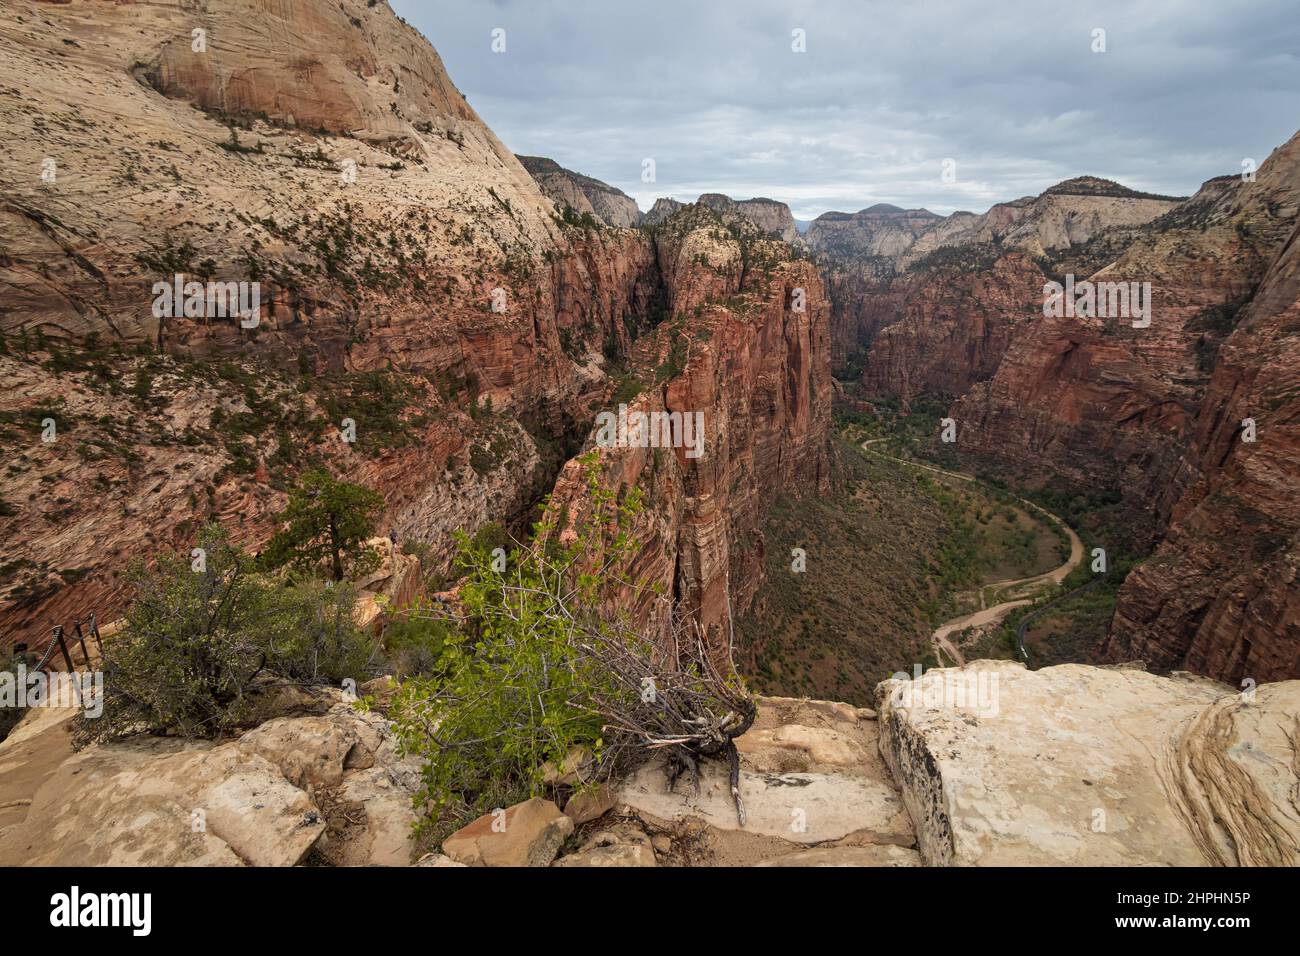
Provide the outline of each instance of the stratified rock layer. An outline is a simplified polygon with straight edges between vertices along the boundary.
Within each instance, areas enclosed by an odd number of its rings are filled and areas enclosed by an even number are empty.
[[[1300,681],[1270,685],[1249,696],[1200,677],[1164,678],[1138,670],[1063,665],[1030,672],[1015,662],[978,661],[961,669],[934,669],[915,681],[886,680],[877,688],[881,752],[902,790],[925,862],[934,865],[1296,865],[1300,860],[1300,810],[1294,802]]]
[[[120,571],[169,550],[189,551],[197,524],[217,519],[251,550],[265,542],[301,457],[314,456],[385,495],[385,525],[447,559],[453,531],[522,519],[553,480],[560,452],[540,456],[538,445],[564,446],[589,420],[588,406],[608,388],[607,357],[627,348],[657,289],[651,241],[629,230],[583,229],[556,223],[553,204],[456,91],[433,48],[383,3],[212,1],[199,12],[179,5],[85,3],[6,7],[0,14],[0,298],[3,341],[35,343],[0,354],[0,444],[9,462],[0,527],[7,546],[0,576],[0,643],[44,644],[52,625],[97,611],[102,622],[119,614],[128,592]],[[250,388],[283,414],[302,402],[308,415],[326,412],[319,396],[294,384],[382,370],[407,384],[424,414],[396,448],[362,452],[377,425],[357,407],[337,414],[354,418],[361,444],[339,442],[336,420],[323,437],[277,439],[302,454],[297,465],[283,462],[273,429],[259,429],[242,445],[249,467],[232,471],[230,418],[248,414]],[[256,327],[244,328],[236,317],[158,317],[152,285],[178,274],[189,280],[260,283],[261,313]],[[151,400],[122,401],[132,373],[113,368],[57,367],[50,350],[75,352],[92,344],[109,356],[160,352],[176,362],[150,359]],[[209,374],[229,361],[248,384],[232,387]],[[54,409],[58,439],[43,443],[39,423]],[[193,29],[206,29],[206,50],[192,50]]]
[[[567,207],[578,215],[589,214],[608,225],[616,227],[633,227],[641,222],[641,213],[633,199],[621,191],[601,181],[564,168],[549,158],[519,155],[518,159],[538,183],[543,192],[562,208]]]
[[[776,493],[815,493],[829,482],[827,439],[830,420],[830,384],[827,306],[820,278],[810,262],[792,257],[788,245],[763,237],[748,223],[734,235],[708,209],[692,205],[667,221],[655,240],[671,317],[638,343],[631,359],[640,393],[627,403],[631,410],[703,416],[703,445],[697,449],[594,445],[600,488],[626,490],[638,484],[646,491],[646,507],[635,532],[639,552],[625,574],[631,585],[611,598],[616,606],[630,611],[634,620],[666,623],[672,595],[679,609],[696,614],[717,650],[729,646],[732,616],[744,612],[761,582],[763,502]],[[552,498],[575,524],[590,506],[588,465],[573,459],[562,469]]]

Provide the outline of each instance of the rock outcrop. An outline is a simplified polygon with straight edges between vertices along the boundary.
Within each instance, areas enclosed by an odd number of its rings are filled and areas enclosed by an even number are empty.
[[[702,765],[699,792],[692,792],[689,782],[680,781],[676,792],[668,791],[666,773],[658,762],[649,763],[622,785],[617,795],[618,812],[635,817],[651,830],[669,832],[692,821],[705,827],[694,836],[713,846],[710,862],[725,863],[741,860],[768,865],[917,865],[912,824],[878,751],[877,726],[873,712],[839,703],[786,698],[758,698],[758,719],[749,731],[736,740],[741,756],[740,789],[746,815],[743,828],[736,817],[725,762],[710,762]]]
[[[1043,194],[993,206],[985,214],[955,213],[943,219],[927,211],[877,205],[856,214],[827,213],[810,227],[808,243],[826,262],[831,279],[833,360],[836,371],[844,374],[857,351],[862,382],[868,394],[909,399],[927,391],[957,397],[996,371],[1020,325],[1041,317],[1044,274],[1037,261],[1063,254],[1109,231],[1143,225],[1177,206],[1179,199],[1142,194],[1105,180],[1083,177],[1051,186]]]
[[[1142,195],[1093,177],[1067,181],[1034,198],[997,206],[981,217],[955,216],[922,230],[901,253],[910,228],[900,211],[884,210],[856,227],[833,216],[809,241],[828,255],[834,369],[860,378],[864,394],[911,399],[925,392],[957,399],[949,414],[958,422],[959,447],[985,466],[1030,482],[1057,480],[1118,502],[1122,537],[1110,547],[1157,553],[1125,583],[1103,655],[1114,661],[1142,658],[1161,669],[1180,667],[1228,680],[1276,680],[1300,675],[1295,588],[1297,514],[1287,491],[1297,478],[1294,438],[1294,232],[1300,201],[1300,137],[1294,137],[1267,159],[1252,182],[1229,176],[1208,181],[1189,201]],[[1138,316],[1044,317],[1043,284],[1073,280],[1150,286],[1150,326]],[[1241,441],[1247,419],[1269,436],[1269,441]],[[859,249],[857,261],[826,250]]]
[[[921,234],[934,227],[944,218],[925,209],[905,209],[886,203],[880,203],[854,213],[826,212],[811,222],[805,235],[806,242],[814,252],[826,254],[837,259],[859,261],[869,259],[881,259],[896,262],[913,246]]]
[[[742,221],[735,235],[705,206],[691,205],[661,225],[656,241],[670,318],[643,337],[632,354],[630,380],[638,394],[625,400],[630,410],[702,416],[702,445],[696,449],[597,445],[598,429],[587,440],[596,453],[600,487],[624,491],[638,484],[646,491],[647,509],[635,531],[640,550],[629,571],[633,585],[611,598],[636,620],[666,623],[669,594],[680,611],[696,614],[719,648],[727,647],[732,617],[745,611],[761,583],[762,538],[759,522],[764,501],[778,490],[814,492],[829,482],[827,447],[831,398],[827,306],[820,278],[810,261],[793,257],[785,243],[763,237],[756,227]],[[587,465],[574,459],[560,473],[552,498],[575,523],[583,518],[589,505]]]
[[[699,196],[695,204],[711,209],[726,223],[748,222],[756,227],[762,235],[777,239],[800,248],[804,247],[804,238],[799,232],[791,211],[785,203],[760,197],[739,201],[720,193],[707,193]],[[687,204],[668,198],[659,198],[643,220],[646,225],[660,225],[684,208]]]
[[[1248,696],[1211,681],[1190,677],[1162,678],[1139,670],[1063,665],[1030,672],[1018,663],[978,661],[961,669],[933,669],[916,681],[890,680],[877,687],[881,748],[913,821],[921,855],[929,865],[1296,865],[1300,860],[1300,811],[1294,802],[1300,681],[1269,685]]]
[[[1055,473],[1079,484],[1120,494],[1127,504],[1133,545],[1141,549],[1162,538],[1179,497],[1217,464],[1203,459],[1205,447],[1186,453],[1199,429],[1208,434],[1223,425],[1223,393],[1208,389],[1219,355],[1229,342],[1248,342],[1254,333],[1240,321],[1295,226],[1300,205],[1300,139],[1297,135],[1262,164],[1255,182],[1231,178],[1210,181],[1191,200],[1143,229],[1118,258],[1090,276],[1097,281],[1151,283],[1151,326],[1135,329],[1128,318],[1044,318],[1026,325],[1013,341],[995,375],[974,387],[951,412],[966,429],[961,438],[965,448],[1027,475]],[[1289,309],[1285,290],[1251,312],[1254,325],[1266,321],[1262,313]],[[1224,373],[1225,384],[1246,372],[1239,365],[1253,349],[1237,352],[1238,371]],[[1260,417],[1285,426],[1286,419],[1271,418],[1278,408],[1258,411]],[[1220,460],[1230,447],[1219,438]],[[1231,677],[1230,671],[1214,671],[1213,676]],[[1269,677],[1294,676],[1273,670]]]
[[[1158,196],[1139,192],[1110,181],[1092,177],[1079,177],[1050,187],[1037,197],[1030,196],[993,206],[981,215],[955,214],[922,233],[903,256],[902,264],[907,265],[942,248],[976,244],[995,244],[1004,249],[1020,250],[1036,257],[1081,244],[1108,229],[1147,223],[1168,212],[1184,201],[1185,197]]]
[[[1008,661],[977,661],[962,668],[932,669],[916,680],[890,680],[879,685],[875,710],[818,700],[759,697],[755,724],[737,740],[745,822],[738,821],[725,761],[704,762],[697,791],[686,778],[671,792],[663,766],[652,758],[580,821],[541,796],[486,815],[445,840],[420,866],[680,866],[1153,865],[1294,866],[1300,863],[1300,813],[1293,796],[1300,783],[1300,680],[1269,684],[1244,691],[1184,673],[1162,678],[1139,669],[1064,665],[1033,671]],[[222,743],[139,737],[72,753],[66,742],[69,711],[34,709],[0,747],[0,865],[411,865],[413,801],[421,782],[418,760],[399,757],[386,719],[339,701],[338,691],[284,696],[296,709]]]
[[[663,197],[656,200],[651,209],[644,214],[642,222],[646,225],[659,225],[687,204],[667,197]]]
[[[1136,567],[1124,584],[1104,653],[1113,658],[1140,657],[1159,667],[1182,666],[1238,684],[1246,679],[1259,683],[1300,676],[1300,506],[1295,495],[1300,476],[1300,242],[1294,231],[1249,305],[1242,310],[1235,330],[1223,344],[1200,409],[1190,447],[1181,460],[1185,491],[1173,505],[1169,530],[1150,560]]]
[[[803,240],[798,231],[790,209],[786,204],[760,197],[737,201],[723,194],[709,193],[700,196],[696,202],[716,211],[725,221],[739,217],[751,222],[763,233],[791,244],[802,244]]]
[[[74,712],[36,708],[0,747],[0,766],[9,766],[8,756],[33,749],[62,756],[56,768],[34,770],[24,762],[11,767],[29,793],[22,818],[0,829],[0,862],[5,865],[102,866],[246,865],[293,866],[313,855],[316,862],[334,865],[409,865],[412,854],[413,797],[420,784],[418,761],[398,757],[392,732],[379,714],[360,714],[327,690],[310,702],[317,714],[272,719],[234,741],[221,743],[140,737],[70,753],[65,724]]]
[[[550,800],[535,798],[509,808],[483,815],[445,840],[443,844],[443,853],[451,859],[469,866],[516,867],[549,866],[565,839],[574,831],[573,819],[563,814]]]
[[[562,208],[568,207],[579,216],[589,214],[608,225],[615,227],[632,227],[640,224],[642,215],[634,200],[620,190],[596,179],[565,169],[553,160],[547,158],[518,155],[518,159],[537,182],[543,193]]]
[[[654,246],[632,230],[588,229],[556,222],[552,203],[455,90],[434,50],[384,4],[313,0],[287,5],[215,0],[199,14],[179,6],[93,3],[7,8],[0,13],[0,185],[1,374],[11,386],[0,399],[0,444],[9,462],[0,532],[13,545],[0,569],[0,632],[3,642],[43,643],[52,625],[96,609],[102,621],[121,611],[126,585],[118,575],[133,561],[188,548],[199,523],[219,519],[250,549],[264,542],[296,471],[313,456],[382,492],[389,507],[384,523],[447,559],[452,530],[519,521],[548,489],[572,439],[586,430],[590,404],[608,389],[609,356],[627,348],[658,291]],[[250,329],[235,315],[155,317],[153,284],[184,280],[259,283],[261,316]],[[342,417],[356,422],[357,443],[339,441]],[[191,50],[195,28],[206,29],[206,50]],[[45,419],[58,423],[55,441],[41,441]]]

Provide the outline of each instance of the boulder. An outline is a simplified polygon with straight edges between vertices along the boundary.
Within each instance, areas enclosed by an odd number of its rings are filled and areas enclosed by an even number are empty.
[[[1031,671],[1014,662],[977,661],[963,668],[933,669],[917,681],[885,681],[877,687],[882,753],[901,786],[925,862],[940,865],[1145,865],[1270,864],[1295,866],[1300,860],[1300,817],[1293,796],[1300,784],[1293,758],[1300,705],[1300,680],[1265,686],[1250,700],[1225,685],[1161,677],[1141,671],[1064,665]]]
[[[546,866],[551,863],[564,841],[574,830],[573,820],[561,813],[553,802],[540,798],[533,798],[500,812],[485,814],[446,839],[443,844],[443,852],[452,859],[473,866]]]
[[[279,767],[285,778],[298,787],[336,787],[342,782],[346,763],[360,742],[352,722],[338,719],[333,715],[297,718],[282,718],[269,721],[243,735],[238,746],[247,752],[259,754]],[[362,759],[367,760],[373,762],[373,752]]]
[[[608,784],[601,784],[593,791],[580,791],[572,795],[565,805],[564,813],[571,818],[576,826],[598,818],[610,810],[615,805],[615,795],[613,790]]]
[[[633,826],[624,825],[610,829],[598,831],[589,838],[578,852],[558,859],[552,865],[558,867],[653,867],[657,865],[651,840],[643,831]]]
[[[314,849],[322,862],[338,865],[406,865],[412,858],[413,797],[420,785],[419,760],[398,757],[392,730],[382,717],[339,703],[339,690],[318,691],[327,713],[271,720],[229,743],[142,737],[70,752],[63,714],[38,710],[0,746],[0,766],[23,771],[5,775],[7,823],[0,830],[0,865],[295,865]],[[30,761],[30,747],[38,743],[49,760]]]
[[[200,743],[146,739],[112,746],[92,747],[65,760],[36,792],[23,823],[6,830],[0,850],[0,862],[50,866],[294,865],[300,861],[325,829],[324,819],[305,793],[288,782],[274,764],[233,744],[215,747]]]

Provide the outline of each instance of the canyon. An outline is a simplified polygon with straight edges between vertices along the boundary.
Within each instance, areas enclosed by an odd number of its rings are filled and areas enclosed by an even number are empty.
[[[0,489],[0,649],[44,647],[53,625],[120,617],[131,595],[130,569],[189,548],[199,527],[215,520],[252,551],[269,540],[295,475],[315,464],[379,492],[393,540],[420,545],[426,572],[450,573],[455,534],[499,525],[522,541],[544,502],[562,516],[562,539],[599,507],[601,492],[642,495],[633,556],[601,599],[661,643],[676,616],[696,621],[713,655],[753,673],[765,651],[763,594],[772,582],[775,502],[829,497],[848,472],[834,414],[940,405],[954,424],[962,467],[1024,491],[1103,497],[1114,506],[1087,544],[1134,556],[1102,640],[1083,662],[1039,669],[990,660],[917,674],[914,692],[992,673],[1005,683],[1005,714],[898,703],[908,681],[881,682],[872,708],[767,695],[741,749],[758,838],[779,838],[791,807],[772,776],[795,775],[826,813],[800,845],[736,844],[720,777],[707,776],[698,801],[667,795],[655,765],[622,785],[619,814],[662,836],[679,817],[704,814],[724,862],[838,860],[872,865],[1050,863],[1295,864],[1300,823],[1290,798],[1300,662],[1300,134],[1278,147],[1252,178],[1213,178],[1189,198],[1152,195],[1086,175],[973,215],[880,205],[819,216],[802,236],[786,203],[705,192],[690,204],[665,196],[646,213],[623,191],[543,157],[515,156],[466,102],[431,44],[381,2],[214,0],[204,5],[17,1],[0,14],[0,334],[0,441],[7,463]],[[310,700],[220,747],[119,746],[50,762],[31,783],[32,814],[0,828],[0,849],[47,844],[38,862],[76,860],[87,847],[48,839],[36,809],[70,820],[77,774],[147,804],[147,766],[164,770],[168,820],[230,774],[273,796],[263,840],[229,813],[210,837],[123,857],[109,834],[92,848],[99,862],[302,863],[312,851],[335,863],[410,862],[406,802],[419,774],[399,759],[380,716],[355,716],[331,697]],[[1044,284],[1065,278],[1152,284],[1152,323],[1044,314]],[[151,287],[178,274],[198,282],[259,282],[263,307],[251,326],[236,316],[156,315]],[[370,834],[332,843],[292,750],[328,749],[328,787],[379,806]],[[703,416],[703,451],[597,440],[597,415],[618,410]],[[0,766],[17,767],[46,745],[63,753],[61,718],[37,715],[0,746]],[[925,622],[909,607],[875,650],[906,673]],[[1085,825],[1101,791],[1119,822],[1107,837]],[[1259,742],[1266,768],[1243,760],[1238,741]],[[1044,753],[1057,778],[1051,801],[1041,798]],[[938,433],[916,438],[917,454],[944,453]],[[84,811],[96,821],[114,814],[111,794]],[[1011,822],[1027,806],[1044,827]],[[892,508],[866,488],[864,509]]]
[[[1136,568],[1122,589],[1100,660],[1145,659],[1158,668],[1184,667],[1233,682],[1294,678],[1300,665],[1294,580],[1297,543],[1294,365],[1294,287],[1289,284],[1300,172],[1300,135],[1277,148],[1252,180],[1221,176],[1184,201],[1140,194],[1087,176],[975,216],[927,217],[923,211],[874,207],[853,216],[830,214],[809,227],[808,243],[831,259],[832,351],[837,375],[854,374],[865,397],[909,401],[926,394],[945,401],[958,430],[957,447],[975,463],[1034,486],[1057,483],[1119,500],[1119,513],[1105,546],[1156,555]],[[1044,286],[1067,275],[1104,282],[1149,281],[1153,298],[1151,328],[1135,328],[1125,319],[1044,316]],[[1269,429],[1269,445],[1240,440],[1246,420]]]

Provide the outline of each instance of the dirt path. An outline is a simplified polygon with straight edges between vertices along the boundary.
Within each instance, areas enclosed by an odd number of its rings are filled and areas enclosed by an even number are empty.
[[[998,623],[1015,608],[1031,604],[1038,595],[1062,583],[1083,559],[1083,543],[1074,530],[1059,517],[1030,501],[1014,496],[1021,504],[1045,516],[1065,530],[1070,542],[1070,555],[1064,563],[1048,572],[1023,578],[998,581],[982,586],[978,591],[982,610],[946,621],[934,630],[931,640],[941,666],[945,655],[959,666],[964,666],[965,661],[960,649],[948,636],[970,627]],[[875,441],[867,441],[861,446],[864,450],[887,460],[922,469],[962,481],[977,483],[975,476],[945,470],[932,466],[889,456],[866,448]],[[984,608],[984,595],[987,590],[996,595],[1000,589],[1013,587],[1022,593],[1017,598]]]

